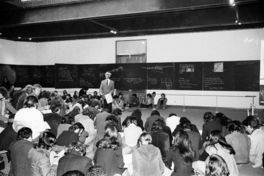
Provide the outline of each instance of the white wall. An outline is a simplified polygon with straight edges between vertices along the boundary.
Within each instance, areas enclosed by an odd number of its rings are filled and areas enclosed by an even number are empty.
[[[261,40],[264,40],[264,29],[248,29],[246,30],[220,31],[214,32],[187,33],[183,34],[172,34],[116,38],[77,40],[56,42],[34,43],[16,42],[0,40],[0,63],[34,65],[49,65],[57,63],[80,64],[88,64],[115,63],[115,46],[117,40],[128,40],[147,39],[147,62],[186,62],[213,61],[232,61],[255,60],[260,60],[261,48]],[[156,90],[158,95],[163,92],[168,94],[169,104],[192,106],[228,107],[243,108],[248,108],[250,103],[252,102],[252,98],[247,98],[244,96],[256,96],[255,101],[256,108],[263,108],[258,104],[259,92],[208,91],[181,91],[177,90],[173,91],[161,90]],[[227,97],[229,96],[240,96],[238,97]],[[152,89],[147,92],[153,92]],[[216,94],[218,96],[216,102]]]

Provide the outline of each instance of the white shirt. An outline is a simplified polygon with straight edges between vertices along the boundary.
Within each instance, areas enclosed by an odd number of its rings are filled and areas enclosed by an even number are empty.
[[[139,137],[142,133],[142,129],[134,124],[130,124],[129,126],[124,129],[124,134],[126,146],[127,145],[131,147],[133,147],[137,145],[137,140],[138,142]]]
[[[172,133],[175,129],[178,124],[179,126],[180,117],[176,116],[170,116],[172,117],[168,117],[166,120],[166,126],[168,126],[171,130]]]
[[[40,133],[45,131],[46,129],[50,129],[50,127],[47,122],[44,121],[43,115],[40,111],[33,107],[31,108],[23,108],[19,110],[16,114],[14,118],[13,127],[14,131],[17,132],[23,127],[27,127],[31,129],[32,131],[32,139],[33,139],[37,138],[40,134]]]

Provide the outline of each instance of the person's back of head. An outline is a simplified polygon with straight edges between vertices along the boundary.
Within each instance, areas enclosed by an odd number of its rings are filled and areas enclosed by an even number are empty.
[[[216,154],[214,154],[210,156],[206,159],[206,165],[205,176],[229,176],[230,174],[227,164],[224,159],[220,156]]]
[[[173,117],[173,116],[177,117],[177,114],[175,113],[170,113],[168,117]]]
[[[78,122],[74,124],[68,129],[71,131],[75,131],[73,132],[79,133],[83,131],[84,131],[84,126],[79,122]]]
[[[63,174],[62,176],[85,176],[85,174],[80,171],[76,170],[71,170],[73,171],[69,171]]]
[[[232,132],[237,131],[238,132],[242,132],[243,134],[242,123],[239,121],[235,120],[233,121],[230,123],[229,123],[228,127],[228,131],[232,133]]]
[[[118,124],[118,120],[116,116],[114,115],[111,115],[107,116],[107,117],[105,121],[112,122]]]
[[[241,123],[245,126],[249,126],[253,128],[254,129],[258,129],[261,125],[261,121],[255,116],[249,116]]]
[[[155,121],[152,126],[151,129],[152,132],[158,131],[162,131],[163,130],[162,126],[163,128],[164,122],[161,120],[159,119]]]
[[[29,108],[33,107],[37,108],[38,106],[38,98],[36,96],[32,95],[31,95],[27,97],[24,103],[24,108]]]
[[[140,120],[142,115],[142,114],[141,110],[137,109],[135,109],[131,114],[131,116],[135,116],[139,118]]]
[[[158,110],[154,110],[151,112],[151,116],[158,115],[156,116],[160,116],[160,114]]]
[[[186,120],[182,122],[181,121],[180,125],[183,131],[184,130],[191,130],[192,125],[190,121],[188,120]]]
[[[84,116],[88,116],[91,117],[92,113],[89,109],[90,108],[85,108],[82,113]]]
[[[49,132],[44,132],[39,139],[38,145],[37,143],[34,147],[35,148],[39,148],[48,150],[51,149],[56,142],[56,138],[55,135]]]
[[[82,156],[84,156],[86,152],[86,146],[81,142],[73,142],[67,147],[66,154],[69,154],[73,152],[77,152],[78,153]]]
[[[54,113],[59,113],[62,107],[62,101],[58,98],[56,98],[50,101],[50,110]]]
[[[126,123],[127,123],[126,126],[126,127],[130,125],[131,124],[133,124],[137,126],[137,117],[133,116],[129,116]]]
[[[32,140],[32,130],[31,129],[27,127],[25,127],[21,128],[18,132],[17,136],[17,140],[29,140],[29,142],[31,138]]]
[[[99,105],[98,101],[92,101],[90,105],[91,107],[98,108],[99,106]]]
[[[115,108],[112,113],[113,115],[117,116],[121,116],[122,114],[122,113],[121,109],[117,108]]]
[[[205,123],[206,122],[207,122],[215,120],[215,117],[213,113],[211,112],[206,112],[203,117]]]
[[[104,169],[100,166],[93,166],[91,167],[90,167],[88,171],[87,176],[106,176]]]

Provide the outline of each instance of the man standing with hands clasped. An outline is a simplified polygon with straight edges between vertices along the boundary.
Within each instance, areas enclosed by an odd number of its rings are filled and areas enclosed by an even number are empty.
[[[105,78],[107,79],[101,81],[100,90],[99,88],[99,93],[101,94],[104,101],[104,108],[107,108],[109,111],[110,114],[112,111],[112,96],[114,89],[114,81],[110,80],[111,73],[110,72],[106,72],[105,74]],[[108,99],[108,103],[107,101]],[[111,98],[108,98],[109,97]]]

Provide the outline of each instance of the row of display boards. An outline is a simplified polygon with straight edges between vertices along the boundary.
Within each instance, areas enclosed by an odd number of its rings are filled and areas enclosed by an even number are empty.
[[[144,63],[122,64],[85,64],[81,65],[65,64],[59,64],[42,66],[22,65],[8,65],[14,71],[16,76],[15,83],[15,87],[23,87],[28,84],[40,83],[44,87],[67,88],[78,88],[86,86],[89,88],[99,88],[102,79],[103,81],[105,72],[111,72],[112,74],[111,79],[114,80],[116,89],[126,90],[133,89],[153,89],[157,90],[161,89],[174,90],[205,90],[228,91],[259,91],[260,60],[255,60],[253,61],[241,61],[219,62],[207,62],[165,63]]]

